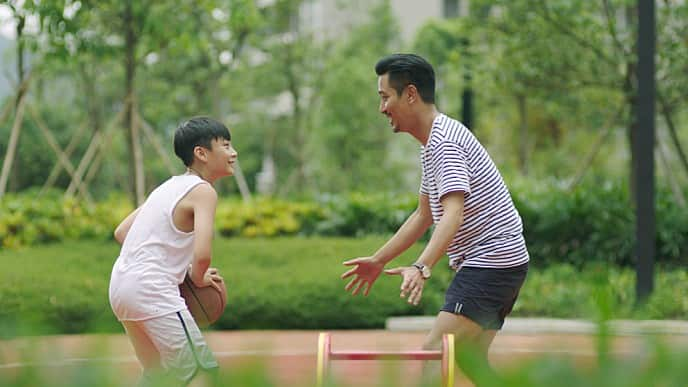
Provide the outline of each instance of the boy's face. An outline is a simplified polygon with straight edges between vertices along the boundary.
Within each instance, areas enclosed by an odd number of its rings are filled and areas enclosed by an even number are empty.
[[[229,140],[222,138],[216,138],[211,141],[211,148],[209,152],[207,152],[207,168],[208,170],[214,178],[218,178],[226,176],[230,176],[234,174],[234,165],[237,159],[238,155],[236,151]]]

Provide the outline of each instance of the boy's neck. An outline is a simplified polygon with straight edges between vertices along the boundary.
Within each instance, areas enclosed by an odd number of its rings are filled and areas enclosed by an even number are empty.
[[[202,172],[190,166],[188,166],[187,169],[186,174],[195,175],[208,182],[212,184],[214,182],[213,181],[205,177]]]

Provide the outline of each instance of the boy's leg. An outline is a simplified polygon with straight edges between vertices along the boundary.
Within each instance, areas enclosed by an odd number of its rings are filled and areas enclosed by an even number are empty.
[[[134,348],[137,358],[145,370],[155,370],[161,368],[160,355],[154,344],[146,333],[144,328],[139,321],[121,321],[129,338]]]
[[[199,370],[208,371],[212,377],[219,366],[193,318],[188,311],[184,310],[157,318],[144,321],[146,331],[159,350],[161,366],[166,370],[168,374],[186,385],[192,380]]]

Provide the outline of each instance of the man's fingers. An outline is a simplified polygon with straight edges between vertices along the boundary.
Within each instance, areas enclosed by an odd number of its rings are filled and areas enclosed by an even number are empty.
[[[365,291],[364,292],[364,296],[368,296],[369,293],[372,286],[372,282],[368,282],[366,285]]]
[[[414,286],[409,278],[404,277],[404,278],[401,285],[401,290],[411,290]]]
[[[365,286],[365,282],[363,281],[359,281],[357,287],[353,290],[352,295],[357,295],[361,289],[364,284]]]
[[[399,268],[387,269],[384,272],[389,275],[399,275],[402,273],[404,268],[400,267]]]
[[[424,288],[424,284],[420,282],[414,290],[413,299],[413,305],[418,305],[422,297],[423,292]]]
[[[411,293],[411,295],[408,300],[409,303],[414,305],[418,305],[422,295],[422,289],[420,288],[415,288]]]
[[[353,279],[345,286],[345,291],[349,291],[359,280],[359,278],[357,277]]]
[[[352,268],[341,275],[341,278],[344,279],[354,274],[356,271],[358,267],[353,267],[355,268]]]
[[[349,260],[343,262],[343,265],[348,266],[356,265],[363,259],[361,258],[357,258]]]

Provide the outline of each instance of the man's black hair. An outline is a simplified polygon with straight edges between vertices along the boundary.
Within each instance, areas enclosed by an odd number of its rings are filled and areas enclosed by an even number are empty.
[[[231,141],[231,135],[228,129],[224,124],[205,116],[192,118],[180,124],[175,132],[174,139],[174,147],[175,153],[183,162],[185,166],[190,166],[194,159],[194,155],[193,151],[196,146],[201,146],[207,149],[211,149],[211,144],[212,140],[222,138]]]
[[[375,66],[375,70],[378,76],[389,74],[389,84],[396,90],[397,95],[401,95],[405,87],[410,84],[414,84],[422,99],[426,103],[435,103],[435,73],[433,67],[423,58],[414,54],[392,54],[379,60]]]

